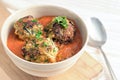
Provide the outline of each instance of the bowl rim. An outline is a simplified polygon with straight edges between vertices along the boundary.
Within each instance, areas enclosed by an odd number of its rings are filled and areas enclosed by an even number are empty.
[[[83,19],[81,19],[81,18],[78,13],[76,13],[71,9],[63,6],[57,5],[55,5],[51,4],[53,5],[48,4],[45,4],[41,5],[32,5],[28,7],[26,7],[15,12],[10,15],[5,21],[2,26],[1,31],[1,41],[4,47],[4,51],[6,48],[9,54],[10,54],[21,61],[28,64],[37,65],[44,65],[42,66],[47,65],[53,65],[63,63],[70,60],[72,58],[76,56],[77,54],[78,56],[78,53],[82,52],[87,44],[88,42],[88,30],[86,25]],[[21,58],[16,55],[8,48],[7,44],[8,43],[4,41],[3,38],[4,31],[3,31],[5,27],[3,26],[6,26],[8,21],[12,18],[10,17],[12,17],[18,13],[19,13],[26,10],[27,9],[33,8],[44,7],[49,7],[47,6],[51,7],[55,7],[63,9],[71,12],[77,16],[79,19],[80,17],[80,19],[82,22],[82,24],[86,27],[84,27],[86,31],[86,40],[81,49],[74,55],[64,60],[58,62],[52,63],[37,63],[28,61]],[[6,51],[5,53],[7,53]]]

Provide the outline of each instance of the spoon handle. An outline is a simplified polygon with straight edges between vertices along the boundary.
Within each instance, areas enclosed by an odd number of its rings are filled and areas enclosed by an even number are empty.
[[[100,46],[100,50],[102,54],[102,55],[104,58],[108,71],[110,74],[112,80],[117,80],[116,76],[115,75],[109,62],[104,52]]]

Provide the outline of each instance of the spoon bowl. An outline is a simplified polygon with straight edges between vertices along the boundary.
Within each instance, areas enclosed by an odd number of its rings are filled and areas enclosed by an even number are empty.
[[[103,43],[104,45],[107,40],[107,35],[105,29],[103,25],[100,21],[100,20],[94,17],[91,18],[92,27],[93,25],[92,32],[94,35],[95,36],[91,36],[89,37],[90,41],[88,43],[90,46],[99,47],[103,45]]]

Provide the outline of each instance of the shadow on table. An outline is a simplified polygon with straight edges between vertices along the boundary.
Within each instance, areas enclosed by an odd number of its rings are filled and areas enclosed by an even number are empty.
[[[26,79],[33,80],[48,80],[48,78],[43,78],[32,76],[28,74],[17,68],[6,54],[4,50],[2,44],[0,39],[0,46],[1,44],[0,49],[0,68],[2,68],[2,69],[5,73],[6,75],[5,75],[1,77],[6,77],[7,74],[7,77],[11,78],[9,79],[12,80],[28,80]],[[5,80],[7,79],[5,78],[4,78]],[[1,72],[1,74],[2,74],[2,73]]]

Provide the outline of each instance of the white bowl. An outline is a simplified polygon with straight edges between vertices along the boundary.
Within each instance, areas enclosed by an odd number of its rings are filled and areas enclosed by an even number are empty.
[[[32,75],[42,77],[47,77],[55,75],[63,72],[70,68],[79,58],[81,56],[88,41],[88,32],[86,27],[80,16],[73,11],[72,11],[69,9],[65,8],[61,6],[45,5],[35,5],[37,6],[32,6],[28,8],[23,9],[16,12],[8,17],[3,26],[1,32],[1,39],[5,50],[7,54],[16,66],[25,72]],[[18,20],[18,19],[22,17],[27,16],[27,15],[31,15],[37,18],[37,17],[49,15],[54,16],[62,15],[63,16],[67,16],[69,18],[74,20],[78,26],[82,36],[83,41],[82,46],[82,48],[78,53],[71,57],[65,60],[60,62],[44,64],[40,63],[35,63],[27,61],[21,58],[20,58],[13,53],[7,46],[7,41],[8,35],[10,31],[13,26],[13,23]]]

